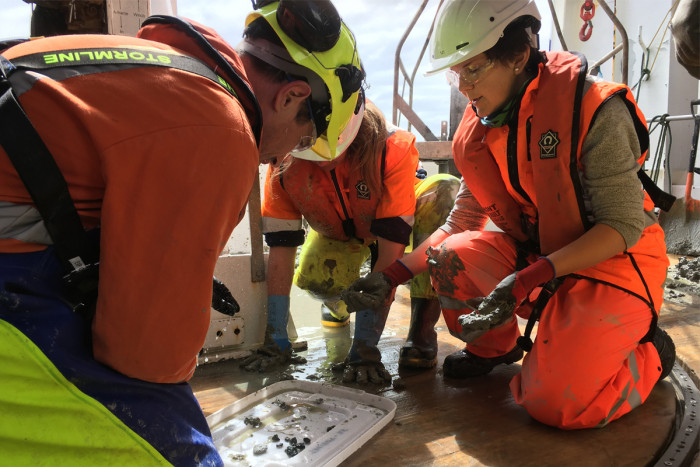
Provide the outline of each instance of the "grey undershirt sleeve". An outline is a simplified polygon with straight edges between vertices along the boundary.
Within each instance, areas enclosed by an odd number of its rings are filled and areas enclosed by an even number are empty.
[[[451,235],[469,230],[482,230],[488,221],[488,217],[471,192],[462,177],[460,184],[460,188],[457,195],[454,206],[444,224],[440,229]]]
[[[620,233],[629,249],[638,241],[645,226],[655,220],[646,215],[643,209],[644,193],[637,175],[639,167],[637,160],[641,152],[633,121],[627,108],[621,97],[615,96],[601,106],[596,117],[583,142],[581,163],[583,167],[582,181],[586,206],[590,211],[593,223],[607,225]]]

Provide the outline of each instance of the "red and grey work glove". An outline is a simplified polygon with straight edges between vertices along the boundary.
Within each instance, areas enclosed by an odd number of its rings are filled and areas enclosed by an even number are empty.
[[[391,295],[392,290],[399,285],[413,278],[413,274],[401,261],[397,260],[381,272],[373,272],[355,281],[345,290],[341,294],[341,298],[346,304],[349,312],[355,312],[369,309],[373,310],[377,310],[384,306]]]
[[[536,287],[549,281],[556,277],[556,271],[550,260],[545,257],[541,257],[534,263],[522,270],[508,276],[499,283],[487,297],[474,299],[475,303],[481,302],[476,309],[470,314],[461,315],[458,319],[462,329],[459,337],[469,344],[488,331],[506,323],[513,315],[515,308],[521,304]]]

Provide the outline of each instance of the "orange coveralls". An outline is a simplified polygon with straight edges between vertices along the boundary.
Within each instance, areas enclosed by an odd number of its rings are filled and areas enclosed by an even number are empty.
[[[80,391],[60,394],[68,398],[58,404],[61,423],[71,423],[66,413],[75,413],[74,426],[31,424],[30,410],[15,413],[24,425],[7,428],[19,429],[23,438],[34,440],[36,449],[58,436],[74,434],[76,447],[84,448],[89,437],[100,439],[94,454],[107,453],[118,464],[123,446],[110,451],[111,425],[119,434],[130,431],[112,420],[101,433],[97,420],[115,415],[171,462],[182,465],[209,456],[218,461],[202,412],[185,382],[192,376],[209,327],[213,271],[219,255],[244,211],[260,160],[252,126],[255,116],[246,112],[255,103],[230,94],[223,85],[200,75],[169,67],[108,65],[84,66],[71,49],[136,50],[136,55],[185,54],[215,67],[199,44],[181,30],[169,25],[148,25],[140,31],[141,38],[99,35],[60,36],[26,42],[1,52],[9,60],[36,54],[74,61],[75,68],[61,67],[36,72],[16,71],[9,76],[15,95],[55,160],[66,181],[84,227],[100,237],[99,292],[93,323],[83,322],[61,298],[61,270],[26,189],[4,151],[0,151],[0,330],[23,345],[0,357],[3,362],[14,362],[20,354],[32,361],[47,359],[41,368],[58,367],[46,381],[61,378],[63,387],[77,386]],[[226,59],[248,86],[239,56],[214,31],[194,25]],[[89,424],[81,423],[77,408],[67,412],[64,406],[78,393],[87,411],[95,409],[95,399],[111,410],[112,415],[91,415]],[[20,394],[0,385],[0,410],[6,423],[20,405],[3,406],[4,397],[17,398]],[[53,408],[49,397],[25,403],[47,403],[39,412],[48,417]],[[0,380],[8,384],[22,381],[3,374],[4,363],[0,367]],[[128,443],[143,447],[143,441],[130,435]],[[47,456],[61,454],[47,447]],[[219,69],[226,82],[234,82]]]
[[[453,235],[431,253],[431,275],[448,326],[457,336],[462,329],[457,319],[472,310],[459,304],[469,299],[488,295],[503,278],[514,272],[519,255],[517,240],[535,242],[541,254],[549,254],[579,237],[590,222],[580,197],[581,147],[599,106],[615,94],[626,100],[642,149],[637,162],[643,162],[648,141],[643,117],[626,87],[609,83],[594,83],[582,97],[576,97],[578,78],[583,79],[580,60],[571,54],[547,53],[548,62],[540,65],[540,73],[529,85],[521,99],[516,126],[485,129],[471,108],[467,108],[453,143],[455,161],[473,195],[503,232],[464,232]],[[515,400],[535,418],[550,425],[569,429],[602,426],[632,410],[646,399],[661,374],[658,353],[648,338],[663,299],[663,284],[668,264],[662,228],[656,223],[645,228],[639,241],[622,253],[588,269],[566,276],[562,285],[543,310],[533,348],[524,359],[521,373],[512,378],[511,387]],[[469,352],[488,358],[502,355],[513,349],[520,333],[515,315],[509,322],[490,331],[468,345]],[[515,313],[527,319],[533,304],[526,301]],[[567,107],[565,102],[576,108],[577,98],[581,105],[579,115]],[[650,211],[654,206],[646,195],[643,210]],[[579,117],[572,131],[571,114]],[[538,255],[531,253],[526,260],[533,262]],[[552,107],[554,100],[563,104]]]

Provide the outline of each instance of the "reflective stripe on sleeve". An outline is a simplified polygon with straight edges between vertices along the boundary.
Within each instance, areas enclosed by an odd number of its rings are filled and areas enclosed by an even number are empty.
[[[282,219],[267,217],[262,217],[262,229],[263,233],[267,233],[285,231],[294,231],[302,229],[302,219]]]
[[[28,243],[33,243],[47,245],[53,244],[42,218],[37,209],[30,205],[25,205],[17,204],[5,201],[0,201],[0,238],[5,239],[13,239]]]

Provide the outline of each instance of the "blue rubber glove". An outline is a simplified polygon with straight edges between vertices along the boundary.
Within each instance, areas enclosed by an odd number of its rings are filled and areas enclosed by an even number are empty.
[[[287,295],[269,295],[267,303],[267,321],[266,340],[271,339],[283,352],[292,346],[287,333],[287,328],[290,306],[290,297]]]

